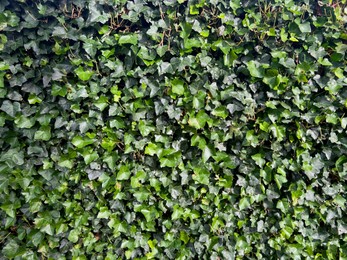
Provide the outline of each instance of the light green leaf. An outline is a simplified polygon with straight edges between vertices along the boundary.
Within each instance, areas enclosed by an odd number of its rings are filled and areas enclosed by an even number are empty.
[[[127,44],[136,45],[138,42],[138,35],[136,34],[128,34],[126,35],[121,35],[118,40],[119,44]]]
[[[344,198],[339,194],[334,198],[334,201],[333,202],[335,203],[340,207],[344,209],[345,207],[346,199]]]
[[[28,129],[34,126],[35,122],[35,119],[33,118],[29,118],[23,115],[22,115],[17,118],[16,117],[15,123],[18,128],[24,128]]]
[[[247,67],[251,75],[252,76],[258,78],[263,78],[265,73],[265,69],[260,66],[259,62],[251,60],[247,63]]]
[[[301,32],[304,33],[310,33],[311,31],[311,27],[309,22],[305,22],[307,23],[300,24],[298,25]]]
[[[254,161],[255,161],[258,166],[262,168],[265,164],[266,160],[264,159],[264,155],[260,153],[259,153],[257,154],[256,154],[252,156],[251,156]]]
[[[88,81],[94,74],[94,72],[89,70],[85,70],[82,66],[79,66],[78,68],[74,70],[77,75],[80,79],[84,81]]]
[[[1,61],[0,64],[0,71],[7,70],[8,70],[10,66],[6,63],[4,62],[6,61]]]
[[[289,239],[291,236],[293,232],[293,229],[291,227],[287,226],[286,226],[281,230],[281,234],[287,239]]]
[[[282,186],[282,184],[287,182],[287,180],[285,176],[279,174],[275,174],[274,178],[277,185],[280,190]]]
[[[196,117],[191,116],[188,121],[188,123],[189,125],[198,129],[204,128],[204,127],[206,123],[209,119],[209,116],[202,110],[201,110],[197,113]]]
[[[90,139],[86,137],[76,136],[71,140],[72,144],[78,148],[82,148],[86,146],[94,143],[95,141],[94,139]]]
[[[47,141],[50,140],[51,136],[51,130],[50,126],[42,126],[39,130],[35,132],[34,139],[37,140]]]
[[[129,171],[129,166],[127,165],[122,165],[119,170],[117,176],[116,180],[128,180],[130,178],[131,174],[130,169]]]
[[[150,143],[146,146],[145,150],[145,154],[147,154],[151,156],[156,155],[159,157],[161,157],[160,155],[162,151],[162,148],[158,145],[154,143]]]
[[[216,108],[212,111],[212,115],[223,118],[223,119],[227,119],[226,118],[228,115],[228,111],[224,106],[220,106]]]
[[[184,81],[176,78],[171,81],[172,92],[179,95],[183,95],[185,90],[184,85]]]
[[[139,132],[140,130],[141,135],[145,137],[149,135],[150,133],[155,131],[157,129],[153,126],[148,124],[147,125],[145,121],[141,120],[140,120],[138,124]]]
[[[67,158],[63,158],[65,157],[61,158],[61,160],[59,160],[58,165],[61,167],[66,167],[64,168],[72,169],[74,165],[73,161]]]
[[[208,159],[212,156],[212,150],[206,145],[203,149],[202,156],[203,162],[206,163]]]
[[[209,171],[204,168],[196,167],[194,169],[194,174],[192,175],[192,179],[197,182],[203,184],[208,185],[209,183],[209,179],[210,175]]]
[[[87,165],[99,158],[98,152],[94,151],[87,150],[83,153],[84,161]]]
[[[99,99],[97,99],[94,103],[95,106],[101,111],[102,111],[109,105],[108,100],[108,98],[107,97],[103,95],[104,96],[100,96]]]
[[[341,119],[341,127],[344,129],[346,129],[347,123],[347,117],[345,117]]]
[[[111,213],[108,208],[109,207],[101,207],[99,210],[99,212],[97,216],[97,218],[103,218],[108,219],[111,214]]]
[[[250,199],[248,197],[244,197],[240,199],[239,205],[239,209],[242,210],[246,209],[247,208],[251,205],[250,203]]]
[[[78,243],[76,242],[80,239],[79,238],[81,232],[79,231],[80,230],[74,229],[70,231],[68,238],[69,241],[73,243]]]

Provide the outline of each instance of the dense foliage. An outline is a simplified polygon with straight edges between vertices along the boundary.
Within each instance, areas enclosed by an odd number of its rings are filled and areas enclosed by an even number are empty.
[[[346,63],[347,37],[346,30],[347,14],[346,1],[247,0],[243,1],[215,0],[71,0],[59,1],[1,0],[0,9],[0,259],[239,259],[347,259],[347,217],[346,210],[347,188],[347,96]]]

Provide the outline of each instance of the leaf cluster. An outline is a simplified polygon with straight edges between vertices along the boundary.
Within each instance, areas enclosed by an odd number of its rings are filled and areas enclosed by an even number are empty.
[[[347,259],[346,233],[347,127],[346,1],[249,0],[245,1],[209,0],[129,0],[65,0],[17,1],[1,0],[0,8],[0,258],[13,259],[281,259]]]

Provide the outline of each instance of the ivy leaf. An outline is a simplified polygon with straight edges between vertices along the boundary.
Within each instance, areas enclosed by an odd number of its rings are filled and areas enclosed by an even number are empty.
[[[287,182],[287,180],[285,176],[279,174],[275,174],[274,178],[277,185],[280,190],[282,186],[282,184]]]
[[[94,74],[94,72],[89,70],[85,70],[82,66],[79,66],[78,68],[74,70],[77,75],[79,78],[80,79],[84,81],[88,81]]]
[[[221,106],[216,108],[212,111],[212,115],[219,117],[223,118],[221,119],[226,119],[228,115],[228,110],[223,106]]]
[[[138,125],[138,127],[142,136],[146,137],[147,136],[152,132],[154,132],[156,130],[154,126],[148,124],[147,125],[145,121],[141,120],[140,121]]]
[[[147,154],[151,156],[156,155],[158,155],[158,157],[161,157],[162,149],[163,148],[159,147],[161,146],[154,143],[150,143],[146,146],[145,150],[145,154]]]
[[[209,180],[210,174],[205,168],[196,167],[195,169],[194,167],[194,174],[192,176],[193,180],[197,182],[198,183],[207,185],[209,184]]]
[[[17,117],[15,121],[16,126],[19,128],[29,129],[33,127],[35,123],[35,119],[33,118],[29,118],[23,115],[22,115],[18,117]]]
[[[184,81],[176,78],[176,79],[171,80],[172,92],[179,95],[183,95],[185,90],[184,87]]]
[[[51,130],[50,126],[41,126],[39,130],[35,132],[34,139],[37,140],[47,141],[51,139]]]
[[[262,153],[258,153],[256,154],[251,156],[252,158],[260,168],[263,168],[264,164],[265,166],[266,159],[265,161],[264,156]]]
[[[84,137],[79,136],[75,136],[72,140],[72,144],[78,148],[82,148],[86,146],[94,143],[95,141],[94,139],[90,139],[86,137],[82,138]]]
[[[85,150],[83,153],[84,162],[88,165],[89,164],[99,158],[99,156],[97,152],[95,151],[89,150]]]
[[[75,229],[71,230],[68,236],[68,240],[72,242],[73,243],[77,243],[79,239],[81,233],[78,229]]]
[[[25,251],[26,250],[22,250],[24,249],[20,247],[16,241],[11,239],[3,248],[2,251],[3,255],[11,259],[22,255]]]
[[[247,64],[247,68],[251,75],[252,76],[258,78],[263,78],[265,74],[265,69],[260,66],[259,62],[251,60]]]
[[[97,216],[97,218],[101,218],[108,219],[110,217],[111,213],[107,207],[100,207],[99,212]]]
[[[119,170],[117,174],[117,180],[128,180],[130,178],[131,174],[130,169],[129,171],[129,166],[127,165],[122,165]]]
[[[309,22],[306,23],[298,24],[299,28],[302,33],[310,33],[311,31],[311,27]]]
[[[138,42],[138,35],[136,34],[128,34],[126,35],[121,35],[118,40],[119,44],[127,44],[136,45]]]
[[[249,208],[251,204],[250,203],[250,199],[248,197],[244,197],[240,199],[239,204],[239,209],[242,210]]]
[[[204,164],[205,163],[209,160],[208,159],[212,156],[212,151],[209,146],[206,145],[203,149],[202,156]]]
[[[206,123],[209,119],[209,116],[202,110],[200,110],[196,115],[196,117],[192,116],[189,118],[188,123],[191,126],[197,129],[199,129],[204,128],[204,127]]]

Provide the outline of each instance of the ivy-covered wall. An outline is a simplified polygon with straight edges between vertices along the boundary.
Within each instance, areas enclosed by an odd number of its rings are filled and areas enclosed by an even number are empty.
[[[347,259],[347,217],[346,210],[347,188],[347,82],[346,78],[347,16],[346,0],[299,1],[289,0],[64,0],[0,0],[0,259],[286,259]]]

